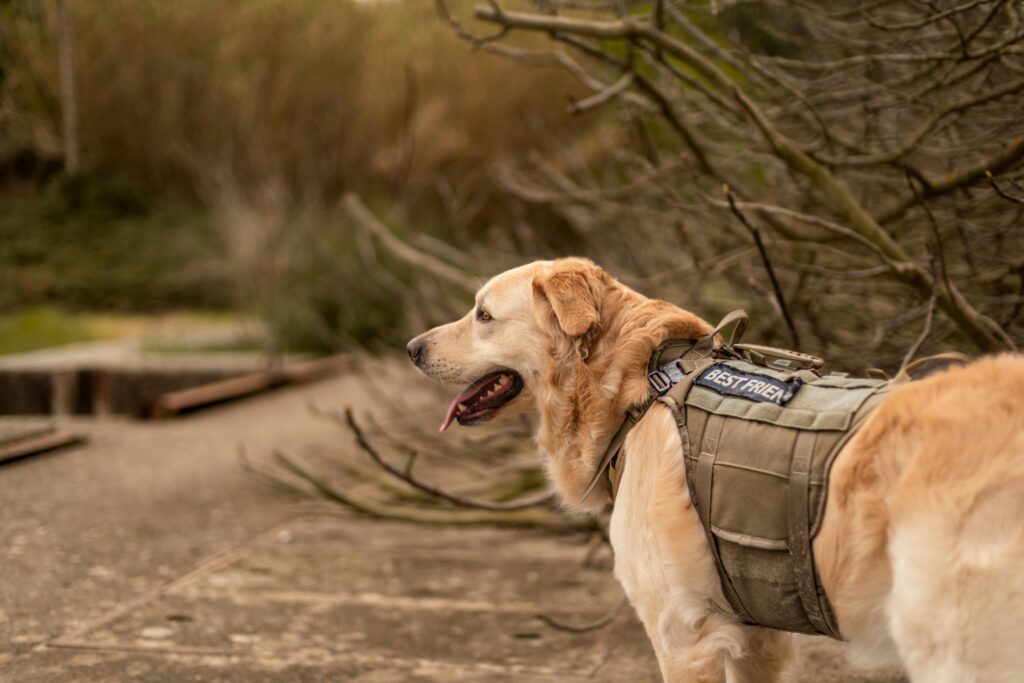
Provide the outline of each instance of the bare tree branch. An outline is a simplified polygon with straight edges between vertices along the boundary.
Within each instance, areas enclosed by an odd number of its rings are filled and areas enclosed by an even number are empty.
[[[786,324],[795,348],[800,348],[800,340],[796,326],[790,313],[782,290],[773,268],[762,238],[758,229],[750,223],[738,208],[731,190],[727,185],[723,187],[730,209],[748,230],[752,236],[772,286],[774,294],[782,316]]]
[[[1020,198],[1012,196],[1007,193],[999,186],[991,172],[986,171],[986,176],[991,186],[998,196],[1006,200],[1020,205],[1024,205],[1024,197]]]
[[[343,198],[342,203],[350,218],[359,226],[378,239],[383,246],[393,255],[414,266],[428,272],[470,294],[475,294],[479,284],[463,272],[429,254],[411,247],[393,235],[369,210],[357,195],[350,193]]]

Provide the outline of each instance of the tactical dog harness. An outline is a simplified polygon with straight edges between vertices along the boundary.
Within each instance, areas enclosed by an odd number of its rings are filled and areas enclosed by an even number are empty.
[[[847,377],[843,374],[822,375],[818,371],[824,360],[800,353],[738,342],[748,320],[744,311],[729,314],[709,336],[696,340],[669,340],[657,348],[648,366],[652,395],[643,405],[632,408],[608,447],[583,498],[602,482],[613,502],[626,461],[622,449],[627,433],[656,401],[670,408],[680,432],[688,490],[708,539],[725,596],[740,622],[783,630],[842,638],[814,562],[811,545],[821,526],[826,499],[828,476],[833,460],[893,385],[909,378],[906,370],[894,380]],[[718,333],[731,323],[737,324],[727,345],[715,340]],[[947,354],[922,360],[914,365],[935,360],[964,360],[960,354]]]

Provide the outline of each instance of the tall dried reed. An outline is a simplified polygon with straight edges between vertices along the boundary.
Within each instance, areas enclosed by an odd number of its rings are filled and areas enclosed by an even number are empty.
[[[358,3],[347,0],[112,0],[73,3],[83,156],[155,185],[201,197],[228,176],[237,187],[280,185],[292,200],[327,205],[347,189],[367,193],[400,192],[407,209],[442,200],[460,180],[496,156],[522,154],[568,124],[563,102],[573,87],[559,73],[527,71],[489,55],[472,55],[436,17],[429,2]],[[59,85],[56,67],[56,10],[48,4],[13,3],[3,23],[5,85],[0,90],[0,106],[8,135],[18,134],[38,147],[59,150]]]

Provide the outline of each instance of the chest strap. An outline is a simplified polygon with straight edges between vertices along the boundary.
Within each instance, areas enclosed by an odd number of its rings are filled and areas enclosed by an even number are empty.
[[[649,397],[642,405],[629,408],[624,420],[620,427],[612,438],[586,488],[580,498],[580,503],[584,502],[598,485],[603,482],[609,499],[613,501],[615,496],[613,483],[605,475],[616,465],[627,435],[646,413],[655,402],[657,395]]]

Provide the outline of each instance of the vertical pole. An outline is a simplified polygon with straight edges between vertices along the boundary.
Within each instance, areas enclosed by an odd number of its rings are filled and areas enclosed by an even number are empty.
[[[58,0],[59,10],[59,64],[61,87],[64,140],[65,170],[69,172],[75,172],[79,165],[79,148],[77,99],[74,69],[74,54],[72,36],[71,19],[68,6],[69,0]]]
[[[72,368],[64,368],[52,371],[51,380],[52,384],[51,407],[51,415],[56,416],[65,416],[74,414],[76,405],[78,382],[78,371]]]

